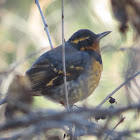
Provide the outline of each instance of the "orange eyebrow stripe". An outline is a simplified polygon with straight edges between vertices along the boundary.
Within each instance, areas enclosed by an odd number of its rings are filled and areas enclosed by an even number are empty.
[[[78,44],[79,41],[82,41],[89,38],[90,37],[86,37],[82,38],[76,39],[75,40],[70,42],[77,44]]]

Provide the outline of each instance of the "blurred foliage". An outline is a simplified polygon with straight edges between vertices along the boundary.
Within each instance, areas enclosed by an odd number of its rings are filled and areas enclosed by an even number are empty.
[[[99,33],[105,31],[112,31],[112,33],[108,36],[102,40],[101,45],[103,64],[104,68],[101,80],[99,86],[94,93],[86,100],[81,103],[78,103],[78,105],[95,106],[99,104],[103,99],[125,79],[126,79],[137,71],[140,70],[139,66],[140,54],[139,56],[140,48],[140,43],[139,39],[140,31],[140,4],[139,0],[70,0],[65,0],[64,18],[65,22],[65,38],[66,40],[77,30],[86,28],[91,30],[96,33]],[[46,34],[43,25],[38,9],[33,0],[24,1],[22,0],[0,0],[0,54],[1,72],[6,71],[15,64],[15,63],[29,55],[31,53],[37,50],[42,48],[46,48],[45,51],[50,49]],[[47,23],[49,26],[50,33],[55,47],[61,44],[61,4],[59,0],[40,0],[40,4],[46,19]],[[128,92],[133,102],[138,101],[140,97],[139,94],[140,87],[139,84],[140,83],[138,78],[137,78],[124,88],[120,90],[114,96],[117,101],[116,107],[119,106],[126,105],[128,100]],[[34,103],[34,107],[52,108],[63,109],[60,105],[54,103],[41,97],[35,97]],[[23,75],[26,71],[40,54],[39,52],[38,54],[16,67],[15,71]],[[132,119],[132,113],[131,113],[126,115]],[[0,81],[4,77],[0,75]],[[136,92],[137,95],[130,94]],[[109,106],[109,102],[104,105]],[[123,92],[126,91],[126,94]]]

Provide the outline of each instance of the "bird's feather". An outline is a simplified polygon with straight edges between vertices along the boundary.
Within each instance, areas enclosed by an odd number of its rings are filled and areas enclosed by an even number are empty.
[[[62,46],[59,46],[59,47],[53,50],[47,52],[40,56],[32,66],[26,73],[26,74],[29,78],[30,79],[32,84],[32,88],[34,91],[38,91],[49,88],[54,88],[54,86],[58,86],[64,83],[63,76],[64,76],[63,72],[62,53]],[[68,47],[66,47],[66,71],[67,81],[70,81],[75,79],[78,78],[85,69],[87,65],[87,61],[89,56],[88,53],[73,50]]]

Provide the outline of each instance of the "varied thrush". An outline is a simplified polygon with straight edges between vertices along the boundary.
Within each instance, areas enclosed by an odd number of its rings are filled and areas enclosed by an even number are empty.
[[[68,100],[70,105],[72,105],[77,102],[83,100],[93,93],[93,92],[99,83],[100,78],[102,70],[103,70],[102,61],[100,51],[99,43],[100,39],[109,34],[110,32],[111,31],[104,32],[100,34],[96,34],[91,31],[87,29],[81,29],[73,34],[65,44],[66,68],[67,85],[68,91]],[[66,105],[65,96],[63,75],[62,53],[62,45],[60,45],[60,46],[43,54],[34,62],[32,66],[26,73],[26,74],[29,78],[30,79],[33,92],[36,95],[43,95],[48,98],[56,102],[58,102],[65,106]]]

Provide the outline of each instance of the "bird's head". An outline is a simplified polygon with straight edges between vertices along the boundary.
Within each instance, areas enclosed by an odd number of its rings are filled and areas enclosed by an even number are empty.
[[[96,51],[96,52],[100,53],[99,43],[101,39],[110,33],[112,31],[108,31],[98,34],[96,34],[91,31],[87,29],[82,29],[78,31],[73,34],[68,41],[72,44],[72,46],[81,51],[90,50]]]

